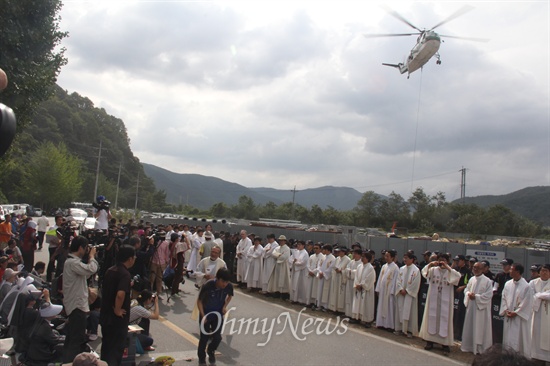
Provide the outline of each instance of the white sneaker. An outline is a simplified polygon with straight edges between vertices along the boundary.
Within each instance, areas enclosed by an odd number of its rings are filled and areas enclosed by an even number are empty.
[[[91,341],[94,341],[98,339],[98,335],[96,334],[91,333],[91,334],[88,335],[88,339]]]

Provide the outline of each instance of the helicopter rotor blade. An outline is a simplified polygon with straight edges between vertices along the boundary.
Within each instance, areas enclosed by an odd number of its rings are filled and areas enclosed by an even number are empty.
[[[384,6],[381,7],[388,13],[397,19],[406,24],[412,28],[417,30],[420,32],[424,31],[411,23],[397,12],[393,10],[388,7]]]
[[[421,33],[403,33],[401,34],[365,34],[363,35],[367,38],[389,37],[410,36],[414,35],[418,35]]]
[[[430,30],[432,30],[458,17],[463,15],[468,12],[474,9],[474,7],[472,6],[466,5],[461,8],[451,15],[431,28]]]
[[[445,35],[439,34],[440,37],[450,38],[467,40],[471,41],[480,42],[489,42],[489,39],[482,38],[468,37],[464,37]]]

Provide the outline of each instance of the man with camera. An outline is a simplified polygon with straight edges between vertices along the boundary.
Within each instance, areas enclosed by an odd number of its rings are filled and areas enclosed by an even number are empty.
[[[105,196],[101,195],[96,198],[97,203],[93,204],[96,210],[94,217],[96,218],[95,228],[101,230],[107,230],[109,227],[109,221],[112,217],[109,206],[110,202],[106,200]]]
[[[87,351],[86,343],[88,339],[86,335],[87,315],[89,311],[87,279],[98,271],[98,263],[95,258],[96,252],[96,247],[89,247],[87,238],[80,236],[76,236],[72,241],[69,248],[70,252],[64,266],[63,279],[63,289],[64,297],[63,302],[68,319],[65,343],[63,353],[63,363],[70,363],[79,353]],[[85,255],[89,256],[88,263],[84,263],[82,260]]]

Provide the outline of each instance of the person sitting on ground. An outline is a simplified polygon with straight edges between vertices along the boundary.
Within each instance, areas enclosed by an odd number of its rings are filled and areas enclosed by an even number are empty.
[[[60,336],[57,332],[53,330],[50,321],[56,317],[63,309],[63,306],[53,304],[49,302],[45,302],[40,307],[39,311],[40,317],[37,318],[35,323],[28,334],[29,342],[29,346],[26,355],[26,364],[32,365],[53,363],[62,361],[64,337]]]
[[[142,291],[140,295],[137,298],[137,303],[131,307],[129,324],[134,325],[138,325],[144,330],[136,335],[144,351],[152,351],[156,350],[153,346],[154,340],[150,335],[149,331],[151,319],[155,320],[159,319],[159,313],[158,296],[154,295],[151,291],[146,289]]]

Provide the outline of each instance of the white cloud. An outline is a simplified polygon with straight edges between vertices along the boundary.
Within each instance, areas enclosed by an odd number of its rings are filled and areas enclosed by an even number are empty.
[[[88,3],[75,1],[64,4],[61,27],[71,33],[65,43],[69,64],[61,71],[60,86],[85,96],[125,122],[135,155],[141,160],[176,172],[206,174],[251,187],[306,188],[328,185],[347,186],[387,194],[393,190],[407,197],[412,187],[421,186],[430,194],[444,190],[449,198],[458,198],[461,166],[468,168],[467,195],[502,194],[528,186],[550,184],[549,137],[549,23],[547,2],[476,2],[476,9],[436,29],[443,34],[491,39],[487,44],[448,39],[440,47],[442,66],[431,61],[408,79],[394,69],[382,66],[381,62],[399,63],[415,43],[415,37],[363,38],[364,33],[408,32],[413,30],[384,12],[379,6],[360,1],[328,2],[106,2]],[[390,6],[419,27],[431,27],[463,6],[456,2],[423,3],[393,1]]]

